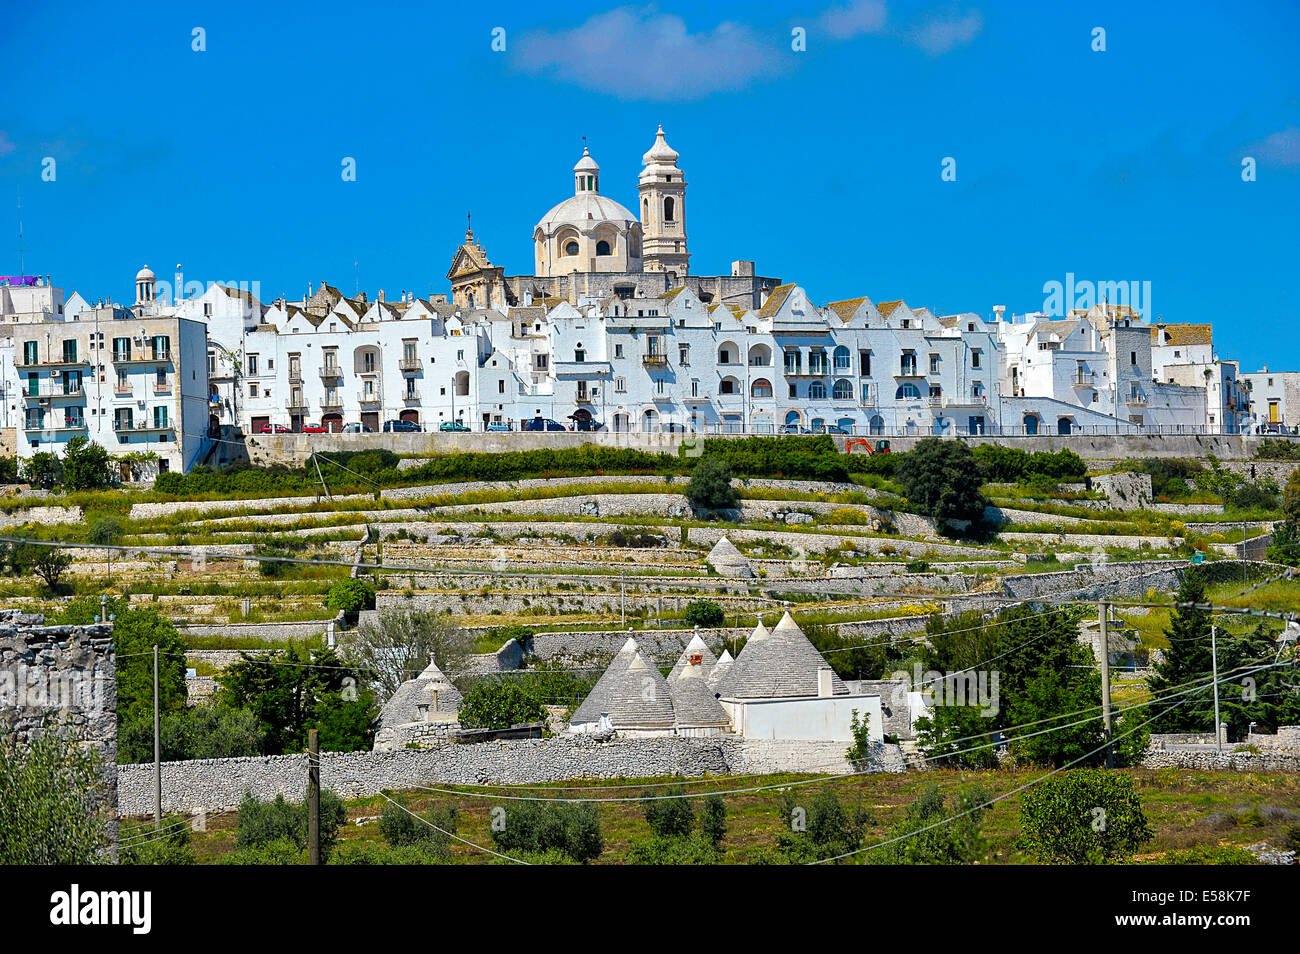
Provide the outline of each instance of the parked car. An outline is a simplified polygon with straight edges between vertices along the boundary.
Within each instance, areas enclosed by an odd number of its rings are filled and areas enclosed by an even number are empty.
[[[363,423],[357,422],[351,422],[346,424],[342,428],[342,433],[373,433],[374,429]]]
[[[823,430],[817,432],[835,435],[847,435],[851,432],[844,427],[837,425],[826,425]]]
[[[811,433],[809,429],[797,424],[783,424],[779,430],[779,434],[807,434]]]
[[[276,424],[264,424],[261,428],[261,433],[268,434],[282,434],[292,433],[291,429],[287,426]]]
[[[578,431],[600,431],[604,429],[604,425],[600,422],[590,418],[583,419],[581,418],[573,418],[573,424],[572,429]]]
[[[444,421],[439,424],[439,430],[443,432],[467,432],[471,429],[462,423],[457,421]]]
[[[569,430],[565,426],[553,420],[543,418],[539,416],[524,422],[523,429],[530,431],[562,431]]]
[[[512,429],[507,424],[499,422],[492,422],[486,425],[485,430],[488,432],[508,432]]]
[[[319,425],[303,425],[301,428],[301,432],[314,434],[323,433],[328,433],[328,429],[325,425],[321,424]]]
[[[415,422],[400,420],[390,420],[383,423],[383,432],[421,432],[423,429],[421,425]]]

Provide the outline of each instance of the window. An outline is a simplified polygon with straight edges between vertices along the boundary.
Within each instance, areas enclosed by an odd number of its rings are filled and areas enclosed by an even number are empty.
[[[853,396],[853,388],[851,382],[847,379],[842,378],[835,381],[833,388],[833,398],[838,401],[851,401]]]
[[[498,394],[505,394],[505,381],[502,379],[498,381]],[[415,379],[407,379],[413,383]]]
[[[827,374],[829,366],[827,356],[825,352],[821,350],[812,350],[809,355],[809,372],[812,374]]]
[[[834,367],[837,372],[846,372],[850,370],[851,366],[851,357],[848,347],[839,346],[834,351]]]
[[[751,385],[751,397],[756,398],[771,398],[773,394],[772,386],[769,380],[762,378],[758,378],[753,381]]]
[[[259,373],[259,356],[256,354],[250,354],[247,356],[248,374],[254,376]]]
[[[982,349],[973,349],[971,357],[972,361],[972,368],[981,368],[982,356]]]
[[[115,337],[113,340],[113,361],[120,361],[130,360],[131,356],[131,339],[128,337]]]
[[[860,375],[866,377],[871,376],[871,352],[868,350],[859,350],[860,371]]]
[[[897,388],[896,397],[897,400],[919,400],[921,396],[920,392],[916,385],[911,383],[906,383]]]
[[[730,350],[726,348],[719,349],[719,364],[731,364],[731,354]]]
[[[869,405],[874,403],[874,385],[869,382],[863,382],[861,386],[861,400],[864,405]]]
[[[154,427],[160,429],[164,429],[168,427],[168,409],[165,405],[155,406],[153,415],[154,421]]]
[[[585,362],[585,350],[581,348],[577,348],[574,352],[574,363],[581,363]]]
[[[900,361],[900,372],[902,376],[916,376],[916,357],[915,353],[909,351],[902,354]]]
[[[34,365],[39,363],[39,343],[35,341],[28,341],[24,343],[24,364],[29,365]]]
[[[679,365],[684,366],[689,366],[689,344],[679,344]]]
[[[666,197],[663,204],[664,210],[664,220],[671,223],[675,221],[675,203],[673,197]]]
[[[579,254],[579,245],[577,241],[570,240],[564,244],[564,256],[575,256]]]
[[[786,374],[799,374],[801,370],[801,353],[796,349],[787,349],[784,353],[784,368]]]
[[[808,392],[808,398],[811,400],[824,400],[827,395],[827,390],[825,384],[819,381],[814,381],[809,385]]]
[[[75,363],[77,360],[77,344],[76,340],[66,339],[62,343],[62,360],[66,363]]]
[[[608,256],[612,255],[611,246],[607,240],[601,240],[597,242],[596,249],[596,256]]]
[[[1137,352],[1132,350],[1130,357],[1130,361],[1131,365],[1136,366],[1138,362],[1137,359]]]
[[[624,347],[622,343],[615,343],[615,358],[620,359],[624,357]]]
[[[691,384],[691,397],[699,397],[699,383],[698,379],[692,379]]]
[[[249,385],[249,398],[257,398],[259,395],[259,386],[257,382],[251,382]]]
[[[626,379],[623,377],[616,377],[614,380],[615,389],[616,393],[626,393]]]
[[[210,302],[205,302],[203,306],[203,313],[205,317],[210,317],[212,314],[212,306]]]
[[[797,390],[797,384],[792,382],[788,384],[788,394],[789,398],[794,399],[798,397]]]
[[[929,359],[929,374],[936,374],[940,373],[940,356],[937,354],[930,354]]]
[[[666,383],[663,378],[658,378],[656,381],[656,392],[658,395],[662,395],[666,393],[665,387]]]
[[[417,350],[417,343],[412,340],[407,340],[403,342],[403,360],[407,362],[414,362],[418,361]]]

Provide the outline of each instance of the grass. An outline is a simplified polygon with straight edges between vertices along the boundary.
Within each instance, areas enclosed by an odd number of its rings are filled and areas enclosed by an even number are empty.
[[[1284,815],[1300,810],[1300,777],[1289,773],[1254,773],[1129,769],[1156,837],[1133,859],[1137,863],[1159,863],[1167,853],[1193,847],[1245,846],[1263,840],[1276,847],[1293,822]],[[1042,769],[963,772],[941,769],[923,773],[879,774],[802,785],[790,791],[814,793],[824,786],[834,791],[843,804],[860,804],[872,814],[866,842],[881,841],[925,788],[933,784],[947,794],[980,783],[996,794],[1007,793],[1043,775]],[[728,811],[723,863],[744,863],[762,849],[772,847],[783,824],[781,789],[771,788],[763,792],[725,796]],[[419,812],[436,802],[451,802],[461,809],[456,833],[476,845],[491,846],[490,814],[501,788],[457,787],[455,796],[412,791],[411,809]],[[1018,795],[1010,795],[991,806],[982,829],[987,842],[982,864],[1017,864],[1034,862],[1015,845],[1020,832]],[[605,803],[598,806],[605,849],[596,864],[622,864],[631,843],[649,834],[640,803]],[[579,797],[618,797],[639,795],[642,786],[683,780],[650,777],[642,780],[576,781],[508,790],[510,794]],[[207,830],[193,835],[199,862],[214,863],[233,850],[237,816],[233,812],[210,819]],[[378,840],[378,826],[373,822],[355,825],[356,818],[379,815],[385,800],[373,797],[347,802],[348,822],[340,832],[340,843]],[[693,794],[755,786],[776,786],[806,781],[813,777],[784,774],[757,777],[695,779],[684,782]],[[491,864],[491,856],[459,843],[452,849],[453,864]]]

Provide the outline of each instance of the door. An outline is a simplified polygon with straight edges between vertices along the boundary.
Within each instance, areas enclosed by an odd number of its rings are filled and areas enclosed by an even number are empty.
[[[270,425],[270,416],[255,416],[251,418],[250,424],[253,435],[263,433],[263,428]]]
[[[379,431],[379,416],[378,412],[363,412],[360,416],[361,422],[363,426],[373,431]]]
[[[419,423],[419,412],[415,409],[405,409],[400,412],[399,417],[401,421],[417,424]]]

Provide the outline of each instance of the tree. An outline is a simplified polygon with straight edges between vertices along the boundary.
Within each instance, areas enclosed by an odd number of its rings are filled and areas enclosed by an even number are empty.
[[[257,756],[262,750],[262,730],[256,716],[248,710],[209,705],[201,705],[164,715],[160,721],[160,748],[162,761],[176,761]],[[153,728],[151,720],[141,720],[123,726],[118,735],[118,760],[123,764],[153,761]]]
[[[995,768],[998,763],[995,742],[991,733],[996,729],[993,721],[981,714],[977,707],[966,705],[937,705],[930,715],[916,719],[916,726],[918,746],[927,758],[939,764],[963,768]]]
[[[432,661],[453,682],[467,671],[475,642],[473,634],[450,623],[433,610],[390,609],[381,611],[376,622],[364,624],[341,644],[342,651],[350,663],[368,674],[377,693],[386,699],[405,681],[415,676]]]
[[[454,805],[434,804],[421,815],[409,809],[409,799],[399,794],[388,794],[391,801],[386,800],[379,819],[379,829],[386,842],[392,847],[397,848],[410,846],[418,848],[444,862],[450,860],[450,833],[455,833],[458,811]]]
[[[714,628],[722,626],[725,621],[725,613],[723,609],[713,602],[705,600],[693,600],[687,606],[684,613],[684,620],[687,625],[705,628]]]
[[[908,807],[902,820],[893,826],[881,847],[867,851],[867,860],[874,864],[946,865],[975,863],[983,857],[986,845],[981,833],[982,822],[991,796],[988,790],[978,786],[961,791],[954,799],[951,811],[946,807],[947,798],[932,784]]]
[[[716,457],[704,456],[699,459],[692,471],[684,493],[693,507],[711,511],[733,509],[738,505],[738,496],[731,484],[732,472],[730,466],[723,460]]]
[[[516,725],[545,721],[547,714],[544,704],[523,686],[511,677],[480,679],[466,692],[458,708],[458,717],[461,725],[467,728],[506,729]]]
[[[106,546],[111,545],[119,539],[123,530],[123,524],[119,518],[110,516],[98,519],[91,526],[87,533],[87,542],[95,545]]]
[[[1157,701],[1152,707],[1151,732],[1213,731],[1213,691],[1209,681],[1212,669],[1211,646],[1211,617],[1209,611],[1196,605],[1205,603],[1205,589],[1201,574],[1195,567],[1187,567],[1175,597],[1178,606],[1172,610],[1170,625],[1166,632],[1169,645],[1161,662],[1155,666],[1149,687],[1158,700],[1162,694],[1189,690],[1192,682],[1204,682],[1204,688],[1181,696],[1164,704]]]
[[[147,722],[152,726],[153,708],[153,646],[159,646],[159,693],[161,714],[184,711],[187,699],[185,654],[187,647],[173,624],[152,608],[132,607],[125,598],[112,598],[104,605],[113,620],[113,633],[116,658],[118,732],[133,722]],[[102,610],[98,597],[88,596],[73,600],[57,617],[57,622],[75,625],[87,625],[93,622]]]
[[[512,802],[506,805],[502,825],[492,827],[492,837],[498,849],[515,857],[559,852],[578,863],[585,863],[599,857],[604,847],[596,805],[592,803],[574,803],[554,800]]]
[[[24,479],[34,486],[45,489],[51,489],[62,481],[63,463],[56,455],[50,452],[42,451],[34,454],[22,462],[22,474]]]
[[[960,441],[924,438],[896,464],[896,477],[903,486],[908,502],[940,525],[949,520],[968,520],[974,522],[982,519],[987,504],[980,492],[981,480],[978,462],[967,445]]]
[[[848,809],[841,805],[833,792],[823,789],[808,797],[806,790],[798,796],[788,790],[784,793],[783,810],[786,827],[777,835],[777,847],[782,860],[791,863],[804,863],[833,857],[855,851],[861,846],[865,829],[871,818],[870,813],[860,806]]]
[[[97,758],[57,732],[48,730],[27,744],[17,744],[12,738],[0,741],[0,865],[56,865],[89,864],[100,860],[109,843],[104,808],[98,797],[103,782]]]
[[[71,557],[57,546],[44,545],[33,543],[24,543],[16,546],[10,559],[15,568],[21,567],[24,573],[29,572],[40,577],[51,591],[57,591],[64,575],[73,563]]]
[[[325,751],[352,751],[371,748],[377,717],[371,690],[360,687],[360,674],[349,668],[332,648],[309,649],[290,643],[285,649],[257,654],[241,653],[241,659],[217,676],[216,702],[231,708],[250,710],[257,718],[262,736],[262,754],[271,755],[304,751],[308,727],[320,729],[320,748]]]
[[[697,828],[701,836],[715,847],[719,846],[726,834],[727,826],[726,820],[727,812],[725,802],[721,795],[711,794],[704,799],[698,820]]]
[[[1124,860],[1153,837],[1131,777],[1101,769],[1071,769],[1045,778],[1025,791],[1020,798],[1021,835],[1018,844],[1041,861],[1050,864],[1098,864]]]
[[[73,491],[100,489],[111,485],[110,456],[103,447],[78,435],[67,442],[63,462],[63,483],[66,490]]]
[[[1300,525],[1300,468],[1292,472],[1284,487],[1282,497],[1282,510],[1287,521],[1293,525]]]
[[[280,842],[290,842],[300,851],[307,848],[309,806],[306,798],[299,802],[288,802],[283,795],[278,795],[271,801],[262,801],[246,792],[238,810],[236,836],[236,848],[242,850],[260,848]],[[332,790],[322,788],[319,795],[319,841],[322,859],[326,859],[337,840],[339,830],[346,820],[346,811],[342,801]]]
[[[352,615],[364,609],[374,608],[375,602],[375,591],[373,586],[363,580],[348,578],[332,585],[325,599],[326,608]]]
[[[694,811],[689,799],[683,797],[685,793],[681,786],[676,786],[658,794],[662,797],[649,798],[651,793],[647,791],[641,794],[649,799],[644,802],[644,815],[649,826],[655,835],[662,838],[689,836],[695,823]]]

